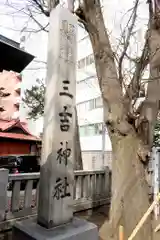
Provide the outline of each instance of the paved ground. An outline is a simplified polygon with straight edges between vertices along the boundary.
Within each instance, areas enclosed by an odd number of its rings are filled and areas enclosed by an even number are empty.
[[[95,223],[98,227],[99,228],[100,228],[108,216],[108,207],[106,206],[98,208],[97,208],[94,210],[83,211],[76,214],[75,215],[81,218],[83,218],[91,222]],[[0,235],[0,240],[12,240],[11,233],[11,231]]]
[[[75,215],[81,218],[83,218],[91,222],[95,223],[98,227],[99,228],[103,225],[104,221],[108,218],[108,207],[106,206],[98,208],[97,208],[94,210],[90,210],[82,212],[80,212],[76,214]],[[12,240],[11,231],[0,235],[0,240]],[[159,232],[155,234],[154,239],[155,240],[160,240],[160,230]],[[153,225],[156,226],[157,226],[159,222],[160,225],[160,219],[159,221],[155,221],[157,222]]]
[[[96,210],[89,210],[84,212],[80,212],[76,214],[74,214],[81,218],[83,218],[91,222],[95,223],[98,227],[99,228],[103,225],[104,221],[108,218],[108,209],[110,209],[107,206],[101,207],[94,209]]]

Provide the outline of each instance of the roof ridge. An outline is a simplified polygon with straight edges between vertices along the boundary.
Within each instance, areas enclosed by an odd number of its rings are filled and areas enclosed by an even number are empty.
[[[6,132],[11,129],[15,127],[19,127],[22,131],[25,131],[23,132],[27,134],[25,135],[35,136],[33,135],[32,135],[28,128],[27,123],[21,122],[20,119],[18,119],[4,120],[4,121],[0,119],[1,126],[0,127],[0,128],[2,132]]]

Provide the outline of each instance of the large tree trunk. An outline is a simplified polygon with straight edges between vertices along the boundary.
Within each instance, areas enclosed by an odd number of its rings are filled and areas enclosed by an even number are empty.
[[[102,227],[100,231],[100,235],[102,239],[106,240],[111,239],[118,240],[118,229],[120,225],[124,225],[125,239],[127,239],[131,233],[138,222],[149,207],[148,189],[148,185],[145,179],[144,167],[142,163],[140,162],[137,150],[139,146],[139,140],[133,132],[124,137],[120,136],[111,136],[112,140],[113,155],[112,170],[112,198],[110,216],[110,230],[108,227],[108,222],[106,221]],[[140,240],[145,239],[149,240],[152,236],[151,221],[151,216],[148,220],[144,225],[140,231],[137,235],[135,239]]]
[[[100,87],[102,94],[104,106],[104,120],[108,128],[112,144],[113,155],[112,166],[112,198],[110,216],[110,233],[109,235],[107,223],[105,223],[101,230],[101,238],[105,240],[111,239],[118,240],[118,229],[120,224],[124,225],[125,233],[125,239],[127,239],[138,222],[149,207],[149,202],[148,187],[145,178],[145,165],[141,161],[145,161],[148,153],[143,142],[140,138],[132,125],[128,122],[127,113],[124,104],[121,85],[118,78],[113,53],[111,49],[109,38],[105,27],[99,0],[86,0],[81,8],[81,11],[80,15],[83,20],[90,37],[93,49],[95,60],[96,69]],[[135,238],[137,240],[151,240],[152,228],[151,218],[149,218]]]

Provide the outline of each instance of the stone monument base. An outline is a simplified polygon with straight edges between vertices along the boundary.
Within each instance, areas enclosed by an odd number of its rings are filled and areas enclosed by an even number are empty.
[[[85,220],[80,219],[76,218],[73,218],[72,222],[71,222],[67,224],[56,227],[51,229],[47,229],[43,227],[42,227],[36,223],[36,220],[31,220],[29,219],[22,221],[16,223],[13,228],[13,235],[12,240],[98,240],[98,230],[96,225]]]

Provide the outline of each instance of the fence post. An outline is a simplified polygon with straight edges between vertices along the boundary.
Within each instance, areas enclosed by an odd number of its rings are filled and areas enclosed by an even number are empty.
[[[7,192],[8,178],[9,170],[7,169],[2,168],[1,170],[0,168],[0,221],[6,220],[5,219],[5,215],[7,208]]]
[[[105,167],[105,179],[104,188],[104,192],[106,197],[109,197],[110,191],[111,186],[109,185],[111,184],[110,179],[110,173],[109,175],[110,172],[109,167]]]

